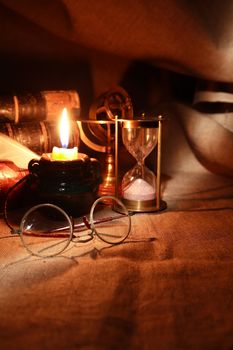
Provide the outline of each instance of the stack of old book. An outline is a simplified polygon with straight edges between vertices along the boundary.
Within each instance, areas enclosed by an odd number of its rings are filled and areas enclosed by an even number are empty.
[[[28,148],[38,154],[47,153],[51,152],[53,146],[55,145],[59,146],[60,142],[58,128],[58,124],[63,108],[66,107],[69,113],[72,124],[70,138],[70,148],[79,143],[79,132],[76,120],[80,113],[80,101],[78,93],[73,90],[61,91],[42,91],[35,93],[5,94],[0,94],[0,132],[12,138]]]

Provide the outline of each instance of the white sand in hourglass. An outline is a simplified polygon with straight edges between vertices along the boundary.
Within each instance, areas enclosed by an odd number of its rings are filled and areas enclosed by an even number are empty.
[[[137,179],[136,179],[125,188],[123,192],[123,196],[125,199],[132,200],[140,200],[144,201],[147,200],[151,200],[155,198],[155,190],[153,186],[149,184],[144,180],[140,178],[139,178]]]

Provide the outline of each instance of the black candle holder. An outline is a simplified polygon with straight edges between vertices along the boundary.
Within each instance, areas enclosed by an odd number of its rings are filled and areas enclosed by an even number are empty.
[[[76,217],[87,213],[97,196],[99,184],[101,183],[101,177],[100,164],[96,158],[90,158],[85,154],[79,152],[77,160],[67,160],[63,161],[51,159],[51,154],[43,154],[40,160],[30,160],[28,167],[30,174],[35,175],[34,189],[33,191],[37,198],[38,202],[51,203],[59,206],[67,212],[68,214]]]

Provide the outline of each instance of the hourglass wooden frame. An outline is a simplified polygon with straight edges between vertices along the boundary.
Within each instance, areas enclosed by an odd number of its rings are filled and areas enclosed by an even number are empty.
[[[161,116],[151,119],[140,119],[142,120],[134,119],[133,120],[119,119],[116,115],[115,120],[115,196],[122,201],[129,211],[136,212],[156,212],[164,210],[167,207],[166,202],[161,199],[161,153],[162,131],[162,122],[164,118]],[[120,190],[121,186],[119,186],[120,182],[119,175],[119,124],[123,129],[124,127],[131,128],[158,128],[157,139],[157,149],[155,162],[156,166],[152,172],[156,177],[156,189],[155,198],[150,200],[129,200],[124,199],[122,195]]]

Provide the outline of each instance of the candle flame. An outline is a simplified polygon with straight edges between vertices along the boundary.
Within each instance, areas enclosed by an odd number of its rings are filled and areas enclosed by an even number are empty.
[[[69,143],[70,124],[69,122],[67,110],[65,107],[62,112],[61,121],[60,120],[60,125],[59,130],[60,128],[60,138],[61,144],[63,148],[67,148]]]

